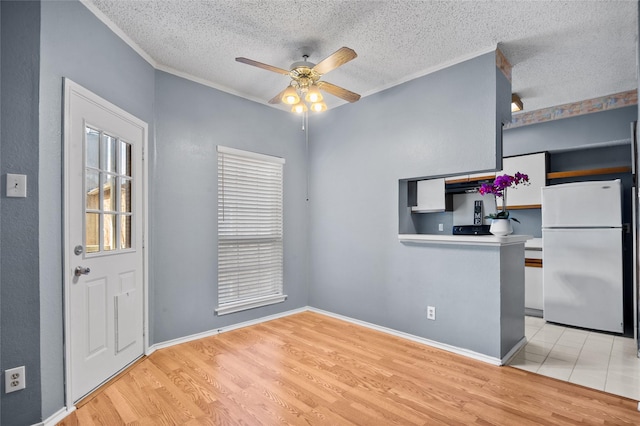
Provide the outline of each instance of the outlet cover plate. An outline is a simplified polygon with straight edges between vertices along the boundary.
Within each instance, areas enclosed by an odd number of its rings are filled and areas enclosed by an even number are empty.
[[[24,389],[26,386],[25,366],[21,366],[14,368],[5,370],[5,393],[8,393]]]
[[[431,306],[428,306],[427,309],[427,319],[430,320],[435,320],[436,316],[435,315],[435,307]]]

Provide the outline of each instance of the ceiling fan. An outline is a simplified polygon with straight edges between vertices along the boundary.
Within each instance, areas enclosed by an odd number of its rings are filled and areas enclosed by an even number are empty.
[[[237,57],[236,61],[288,76],[292,79],[289,86],[269,101],[270,104],[277,104],[281,102],[292,106],[292,112],[302,113],[310,109],[317,112],[323,111],[327,109],[320,90],[350,102],[355,102],[360,99],[360,95],[325,81],[320,80],[322,76],[357,57],[356,52],[348,47],[343,47],[338,50],[317,64],[312,63],[307,60],[309,55],[303,55],[303,60],[293,63],[289,70],[273,66],[242,57]],[[310,103],[308,108],[304,101]]]

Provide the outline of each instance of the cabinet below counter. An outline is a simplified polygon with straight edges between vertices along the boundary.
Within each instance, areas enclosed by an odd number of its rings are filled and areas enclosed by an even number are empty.
[[[518,244],[522,244],[526,241],[534,238],[529,235],[512,235],[504,236],[482,235],[452,235],[430,234],[399,234],[398,238],[400,242],[431,244],[445,244],[499,246]]]

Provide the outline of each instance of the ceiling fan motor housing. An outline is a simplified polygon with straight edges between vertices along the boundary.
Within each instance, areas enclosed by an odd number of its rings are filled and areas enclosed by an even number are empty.
[[[321,75],[312,68],[316,65],[307,61],[300,61],[292,64],[291,67],[290,76],[293,80],[292,84],[298,88],[303,92],[306,92],[311,85],[315,83],[320,79]]]

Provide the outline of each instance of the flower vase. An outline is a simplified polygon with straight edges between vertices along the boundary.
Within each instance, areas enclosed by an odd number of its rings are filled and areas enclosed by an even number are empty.
[[[492,219],[490,227],[490,233],[497,236],[505,236],[513,233],[513,228],[510,219]]]

